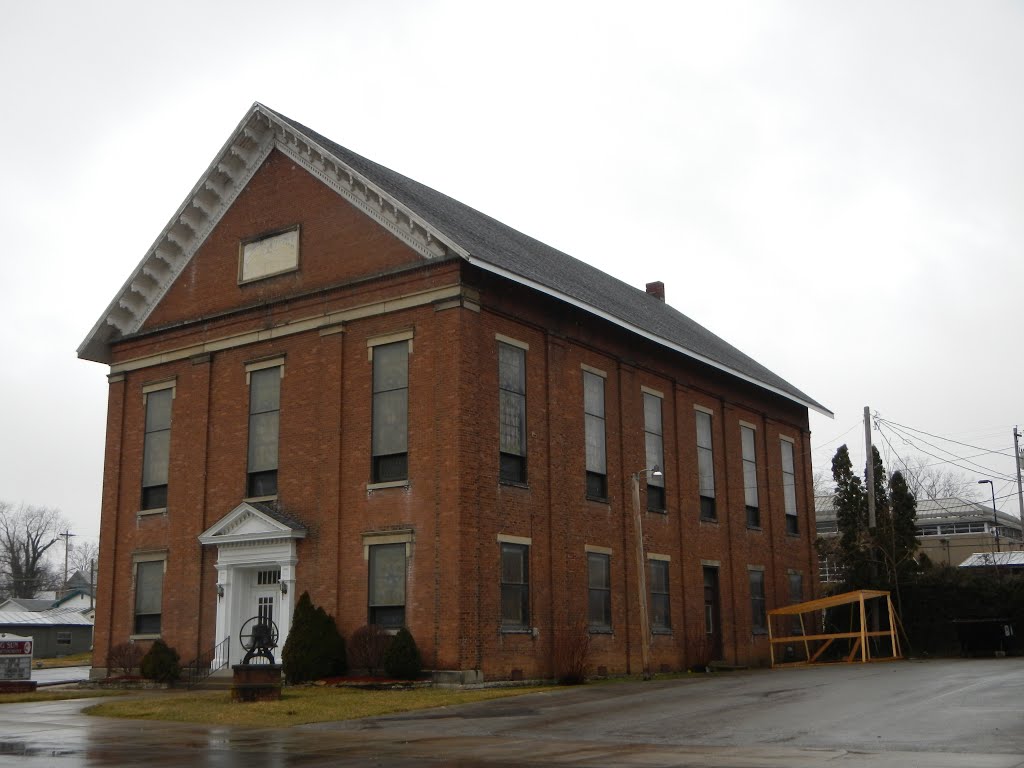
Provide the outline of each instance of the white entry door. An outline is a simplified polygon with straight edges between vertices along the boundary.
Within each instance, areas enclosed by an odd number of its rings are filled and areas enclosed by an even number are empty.
[[[272,621],[279,626],[279,608],[281,593],[280,588],[281,572],[279,568],[270,568],[268,569],[256,569],[252,576],[253,581],[250,593],[251,597],[249,604],[249,617],[257,616],[263,619]]]

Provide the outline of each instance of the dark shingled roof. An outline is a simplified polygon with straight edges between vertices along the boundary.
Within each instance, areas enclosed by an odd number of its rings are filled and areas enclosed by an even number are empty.
[[[762,365],[664,302],[589,265],[530,237],[452,198],[369,160],[339,145],[305,126],[260,105],[377,186],[468,253],[472,262],[514,276],[580,304],[592,312],[603,313],[640,332],[771,390],[827,415],[832,415],[828,409]]]
[[[306,527],[299,521],[280,510],[275,502],[245,502],[250,506],[274,520],[295,531],[306,531]]]

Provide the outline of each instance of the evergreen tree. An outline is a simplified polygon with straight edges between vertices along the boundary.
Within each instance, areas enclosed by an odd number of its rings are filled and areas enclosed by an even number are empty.
[[[895,574],[901,576],[917,569],[914,556],[919,544],[916,534],[916,498],[902,473],[898,471],[893,473],[889,483],[889,498],[891,509],[891,553]]]
[[[859,476],[854,474],[848,448],[845,444],[838,448],[832,462],[832,473],[835,484],[834,503],[839,534],[838,555],[845,575],[844,580],[849,588],[863,587],[870,583],[870,549],[868,535],[867,502],[866,493]]]

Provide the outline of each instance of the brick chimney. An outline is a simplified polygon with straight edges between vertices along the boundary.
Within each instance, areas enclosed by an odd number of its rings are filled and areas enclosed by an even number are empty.
[[[665,301],[665,287],[663,281],[654,281],[646,284],[646,292],[663,302]]]

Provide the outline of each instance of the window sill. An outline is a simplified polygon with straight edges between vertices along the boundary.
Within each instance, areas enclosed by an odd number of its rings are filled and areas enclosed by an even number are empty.
[[[275,495],[257,496],[251,497],[247,497],[243,498],[243,502],[247,503],[251,503],[268,502],[277,501],[278,497],[275,493]]]
[[[531,488],[527,482],[508,480],[504,480],[499,478],[499,485],[518,488],[528,490]]]
[[[608,497],[598,497],[587,495],[585,500],[606,505],[610,505],[610,501]]]
[[[137,517],[142,517],[162,515],[167,515],[167,507],[162,507],[160,508],[155,508],[151,509],[141,510],[136,513]]]
[[[718,525],[719,521],[717,518],[711,518],[701,517],[699,520],[700,523],[707,523],[711,524]]]
[[[793,539],[799,539],[802,535],[798,532],[791,532],[787,531],[786,534],[787,537]]]
[[[750,633],[755,637],[767,637],[768,634],[767,629],[755,629]]]
[[[651,633],[653,635],[666,636],[672,636],[673,632],[671,628],[652,628]]]
[[[520,628],[514,627],[502,627],[500,631],[502,635],[514,635],[533,636],[533,632],[531,628],[527,627]]]
[[[146,640],[154,640],[161,639],[162,635],[159,633],[150,633],[146,634],[135,634],[129,635],[129,641]]]
[[[753,526],[748,524],[747,526],[747,530],[750,531],[759,532],[763,532],[763,528],[760,526]]]
[[[666,515],[666,517],[668,513],[667,509],[655,509],[647,508],[646,511],[653,514]]]
[[[588,627],[588,633],[592,635],[613,635],[613,630],[609,627],[605,628],[597,627]]]
[[[383,482],[367,483],[366,486],[367,492],[383,489],[405,487],[409,487],[409,479],[404,480],[390,481]]]

